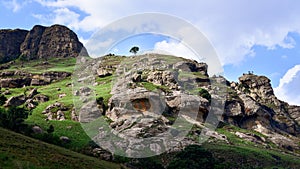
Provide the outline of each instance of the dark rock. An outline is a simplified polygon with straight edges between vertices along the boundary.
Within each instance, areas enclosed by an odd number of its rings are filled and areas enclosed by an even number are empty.
[[[33,133],[36,134],[42,134],[43,132],[42,128],[41,128],[38,126],[33,126],[32,129]]]
[[[65,136],[61,136],[60,139],[63,143],[70,143],[71,142],[71,138],[70,140],[69,138]]]
[[[29,93],[27,97],[29,98],[33,98],[34,96],[38,94],[37,89],[38,88],[33,88],[35,89],[32,89]]]
[[[14,96],[8,99],[5,104],[4,106],[6,107],[11,106],[19,106],[25,103],[26,101],[26,96],[24,95],[20,95],[18,96]]]
[[[49,97],[41,94],[36,95],[34,96],[34,100],[38,101],[39,102],[45,102],[49,101]]]
[[[23,78],[11,78],[1,79],[0,82],[0,86],[4,88],[20,88],[24,86],[29,86],[31,83],[31,78],[25,77]]]
[[[7,29],[3,30],[0,30],[0,63],[4,63],[17,59],[20,55],[21,54],[20,50],[20,46],[23,42],[28,32],[29,31],[18,29],[13,30]]]
[[[50,27],[46,27],[38,25],[34,26],[32,30],[30,30],[21,46],[21,52],[23,56],[27,59],[35,59],[59,57],[77,57],[81,50],[85,50],[81,42],[80,43],[76,34],[65,26],[58,25],[54,25]]]

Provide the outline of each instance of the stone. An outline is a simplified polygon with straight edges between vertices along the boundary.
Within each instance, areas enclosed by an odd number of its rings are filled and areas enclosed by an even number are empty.
[[[33,88],[35,89],[32,89],[29,93],[27,97],[29,98],[33,98],[34,96],[38,94],[37,89],[38,88]]]
[[[96,101],[90,101],[86,103],[81,107],[81,108],[79,112],[79,122],[83,123],[90,122],[98,118],[102,115],[103,111],[102,113],[97,107],[97,105]]]
[[[32,129],[33,133],[36,134],[42,134],[43,132],[42,128],[38,126],[33,126]]]
[[[5,88],[20,88],[24,86],[29,86],[31,83],[31,78],[25,77],[21,77],[23,78],[9,78],[1,79],[0,82],[0,87]]]
[[[65,136],[61,136],[59,139],[64,143],[67,144],[65,143],[70,143],[71,142],[71,138],[70,140],[69,138]]]
[[[100,148],[95,148],[92,150],[93,156],[98,157],[103,160],[110,161],[113,159],[113,156],[110,152]]]
[[[67,93],[61,93],[63,94],[59,94],[58,97],[61,98],[68,96],[65,94]]]
[[[60,110],[58,110],[56,114],[56,120],[62,121],[65,120],[65,114]]]
[[[21,95],[17,96],[13,96],[9,98],[6,102],[4,106],[6,107],[13,106],[19,106],[25,103],[26,101],[26,96],[24,95]]]
[[[75,121],[79,121],[79,118],[75,111],[75,109],[72,109],[71,114],[71,120]]]
[[[45,102],[49,101],[49,97],[42,94],[37,94],[39,95],[35,95],[33,99],[38,102]]]

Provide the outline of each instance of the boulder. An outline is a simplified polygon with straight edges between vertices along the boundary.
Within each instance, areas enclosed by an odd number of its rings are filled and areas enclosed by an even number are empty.
[[[38,88],[33,88],[35,89],[32,89],[29,93],[27,97],[29,98],[33,98],[34,96],[38,94],[37,89]]]
[[[37,94],[39,95],[35,95],[33,99],[38,102],[45,102],[49,101],[49,97],[42,94]]]
[[[21,78],[9,78],[1,79],[0,82],[0,87],[5,88],[20,88],[24,86],[29,86],[31,83],[31,78],[25,77]]]
[[[33,133],[36,134],[42,134],[43,132],[42,128],[38,126],[33,126],[32,129]]]
[[[69,138],[65,136],[61,136],[59,139],[64,143],[70,143],[71,142],[71,138],[70,140]]]
[[[20,95],[18,96],[13,96],[7,100],[4,106],[6,107],[13,106],[19,106],[25,103],[26,101],[26,96],[24,95]]]

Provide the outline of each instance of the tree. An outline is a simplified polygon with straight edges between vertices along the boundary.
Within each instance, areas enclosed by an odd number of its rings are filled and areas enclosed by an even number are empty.
[[[129,52],[134,54],[135,56],[138,51],[139,51],[139,47],[135,46],[131,48]]]

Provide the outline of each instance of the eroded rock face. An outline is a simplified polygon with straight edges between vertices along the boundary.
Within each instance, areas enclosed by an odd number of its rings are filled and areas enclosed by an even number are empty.
[[[7,29],[5,30],[0,30],[0,63],[4,63],[17,59],[20,55],[21,54],[20,50],[20,46],[23,42],[28,32],[27,30],[16,29],[14,30]]]
[[[20,48],[21,50],[21,54],[27,59],[39,59],[44,58],[44,59],[56,57],[77,57],[79,53],[80,53],[82,49],[84,50],[82,43],[80,43],[76,34],[65,26],[58,25],[54,25],[50,27],[46,27],[38,25],[34,26],[32,30],[30,30]]]

